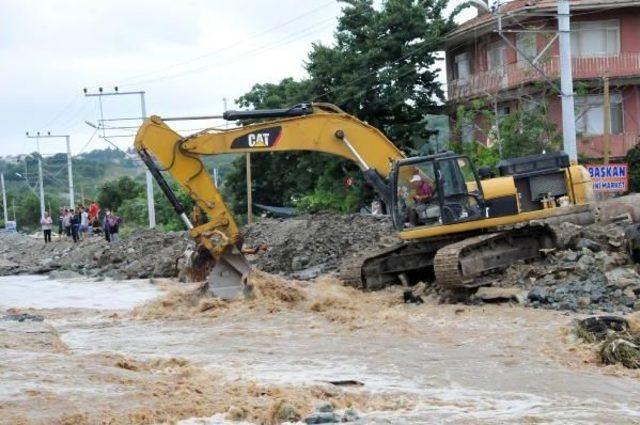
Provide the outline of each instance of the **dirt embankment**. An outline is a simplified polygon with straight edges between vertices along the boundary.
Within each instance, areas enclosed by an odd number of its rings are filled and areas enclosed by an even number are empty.
[[[57,277],[72,277],[74,273],[92,277],[107,277],[119,279],[178,276],[186,251],[195,246],[184,231],[164,233],[154,230],[143,230],[122,238],[118,244],[109,244],[100,237],[90,238],[78,244],[54,238],[53,242],[45,245],[42,240],[20,234],[0,235],[0,275],[53,273]],[[310,279],[335,270],[351,258],[364,252],[387,246],[396,242],[395,233],[388,218],[349,214],[322,213],[313,215],[307,215],[285,220],[265,219],[245,229],[245,246],[259,248],[257,255],[249,255],[250,262],[260,270],[300,279]]]
[[[76,244],[66,241],[55,240],[51,243],[45,245],[43,240],[20,234],[0,235],[0,275],[53,273],[53,276],[68,277],[78,274],[93,277],[107,277],[117,279],[123,279],[157,277],[175,277],[178,273],[178,262],[191,242],[185,232],[173,232],[165,233],[155,230],[143,230],[124,238],[117,244],[110,244],[100,237],[92,237]]]

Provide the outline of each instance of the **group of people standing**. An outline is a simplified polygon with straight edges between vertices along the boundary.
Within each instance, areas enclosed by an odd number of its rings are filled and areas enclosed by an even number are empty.
[[[99,206],[95,201],[88,207],[79,204],[76,209],[60,208],[58,220],[58,230],[59,238],[67,240],[72,239],[75,244],[88,237],[89,234],[98,234],[103,233],[107,242],[118,242],[118,237],[119,229],[122,219],[109,211],[108,209],[102,214]],[[45,243],[51,242],[51,237],[53,220],[49,213],[45,213],[40,222],[44,236]]]

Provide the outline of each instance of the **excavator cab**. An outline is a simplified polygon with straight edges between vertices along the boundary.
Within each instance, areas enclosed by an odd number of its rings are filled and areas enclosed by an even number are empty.
[[[397,229],[402,230],[413,227],[432,226],[476,220],[486,217],[486,211],[482,188],[478,175],[470,159],[467,156],[447,152],[434,155],[404,159],[395,162],[391,173],[392,217]]]

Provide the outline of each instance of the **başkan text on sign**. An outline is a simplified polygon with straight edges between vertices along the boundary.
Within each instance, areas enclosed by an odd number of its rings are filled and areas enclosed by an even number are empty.
[[[617,164],[591,164],[585,165],[589,173],[593,183],[593,189],[597,192],[624,192],[628,191],[629,184],[628,169],[628,164],[624,163],[619,163]]]

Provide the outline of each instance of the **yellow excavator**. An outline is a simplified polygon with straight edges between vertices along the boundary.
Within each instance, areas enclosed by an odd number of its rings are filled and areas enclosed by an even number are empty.
[[[241,250],[242,238],[238,226],[201,160],[201,156],[248,152],[313,151],[329,153],[351,160],[359,165],[366,181],[374,187],[387,208],[403,243],[381,252],[363,254],[356,264],[346,269],[344,279],[370,290],[393,284],[427,279],[451,289],[472,287],[482,284],[483,277],[516,261],[539,257],[543,249],[556,247],[555,235],[548,223],[566,221],[585,224],[595,221],[592,207],[592,183],[585,167],[570,163],[566,154],[560,152],[506,160],[499,164],[497,178],[484,168],[478,172],[468,156],[447,152],[426,156],[407,158],[382,132],[330,104],[316,103],[284,109],[245,111],[226,111],[221,117],[227,120],[260,120],[253,124],[229,129],[209,129],[184,137],[171,129],[161,117],[153,116],[145,121],[136,135],[135,148],[196,242],[200,252],[206,252],[215,262],[209,275],[209,289],[215,295],[229,300],[248,290],[247,279],[251,269]],[[169,172],[206,215],[206,224],[193,224],[161,172]]]

